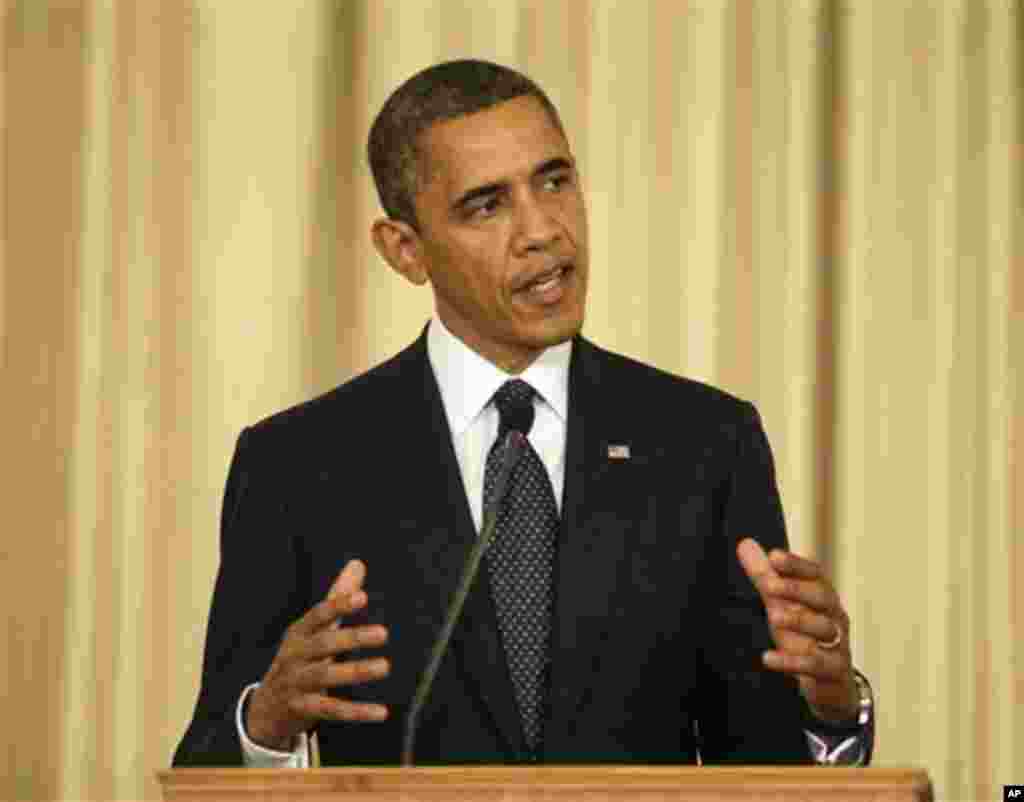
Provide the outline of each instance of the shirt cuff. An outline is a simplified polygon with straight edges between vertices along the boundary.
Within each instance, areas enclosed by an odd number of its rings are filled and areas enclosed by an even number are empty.
[[[309,768],[308,734],[304,733],[298,734],[298,742],[293,752],[285,752],[267,748],[255,743],[249,738],[244,726],[244,714],[245,704],[249,694],[258,687],[260,683],[253,683],[245,688],[240,696],[236,710],[236,726],[241,745],[245,767],[260,768]]]
[[[820,735],[805,730],[805,734],[812,757],[817,764],[822,765],[865,766],[865,757],[867,753],[865,746],[865,734],[833,737]]]
[[[873,691],[866,677],[859,670],[854,669],[855,678],[858,688],[860,699],[857,721],[852,724],[836,725],[817,719],[806,698],[802,696],[805,722],[804,729],[810,751],[816,763],[823,765],[868,766],[871,762],[874,744],[875,722],[875,704]]]

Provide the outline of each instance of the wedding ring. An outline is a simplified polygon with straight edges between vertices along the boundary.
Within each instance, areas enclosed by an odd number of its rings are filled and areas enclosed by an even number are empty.
[[[833,625],[835,628],[835,635],[833,639],[827,642],[818,641],[818,647],[825,650],[829,650],[837,648],[840,644],[842,639],[842,631],[839,625],[834,621],[832,621]]]

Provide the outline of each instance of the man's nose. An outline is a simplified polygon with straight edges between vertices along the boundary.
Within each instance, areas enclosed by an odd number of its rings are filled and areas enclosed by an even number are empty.
[[[551,208],[541,200],[531,195],[522,199],[517,206],[517,241],[518,250],[522,253],[546,248],[560,237],[561,228]]]

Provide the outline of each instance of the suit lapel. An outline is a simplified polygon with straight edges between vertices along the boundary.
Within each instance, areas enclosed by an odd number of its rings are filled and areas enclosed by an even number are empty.
[[[433,632],[439,632],[448,605],[458,584],[466,557],[477,537],[440,393],[427,353],[425,332],[416,346],[427,416],[412,435],[420,441],[410,444],[409,453],[428,455],[419,477],[423,478],[423,536],[411,546],[417,564],[425,571],[437,571],[440,609]],[[486,573],[482,569],[474,582],[449,648],[459,663],[468,687],[481,701],[512,752],[522,753],[525,745]]]
[[[593,683],[608,634],[609,622],[628,587],[619,587],[627,552],[627,530],[645,525],[644,505],[651,489],[644,456],[609,457],[609,446],[629,445],[631,433],[611,402],[618,390],[603,373],[604,362],[591,344],[577,337],[570,367],[565,483],[556,585],[556,606],[552,652],[550,709],[545,732],[545,749],[556,754],[573,740],[573,722],[578,708]]]

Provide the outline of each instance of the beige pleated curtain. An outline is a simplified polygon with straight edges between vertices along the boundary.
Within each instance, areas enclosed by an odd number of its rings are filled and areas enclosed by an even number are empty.
[[[1024,12],[1018,0],[661,0],[657,2],[459,1],[9,0],[0,18],[3,203],[0,284],[0,526],[6,637],[0,662],[2,799],[155,799],[154,771],[167,765],[193,705],[217,550],[218,507],[231,449],[241,426],[347,379],[411,341],[431,311],[430,294],[400,282],[372,252],[366,230],[378,211],[362,149],[369,122],[388,92],[417,69],[441,59],[476,55],[523,68],[547,88],[561,110],[582,166],[590,210],[594,272],[586,332],[608,347],[723,387],[758,403],[774,446],[793,545],[827,563],[853,619],[856,663],[873,679],[879,700],[877,764],[928,768],[943,800],[996,800],[1003,783],[1024,782],[1024,377],[1024,270],[1021,235]]]

